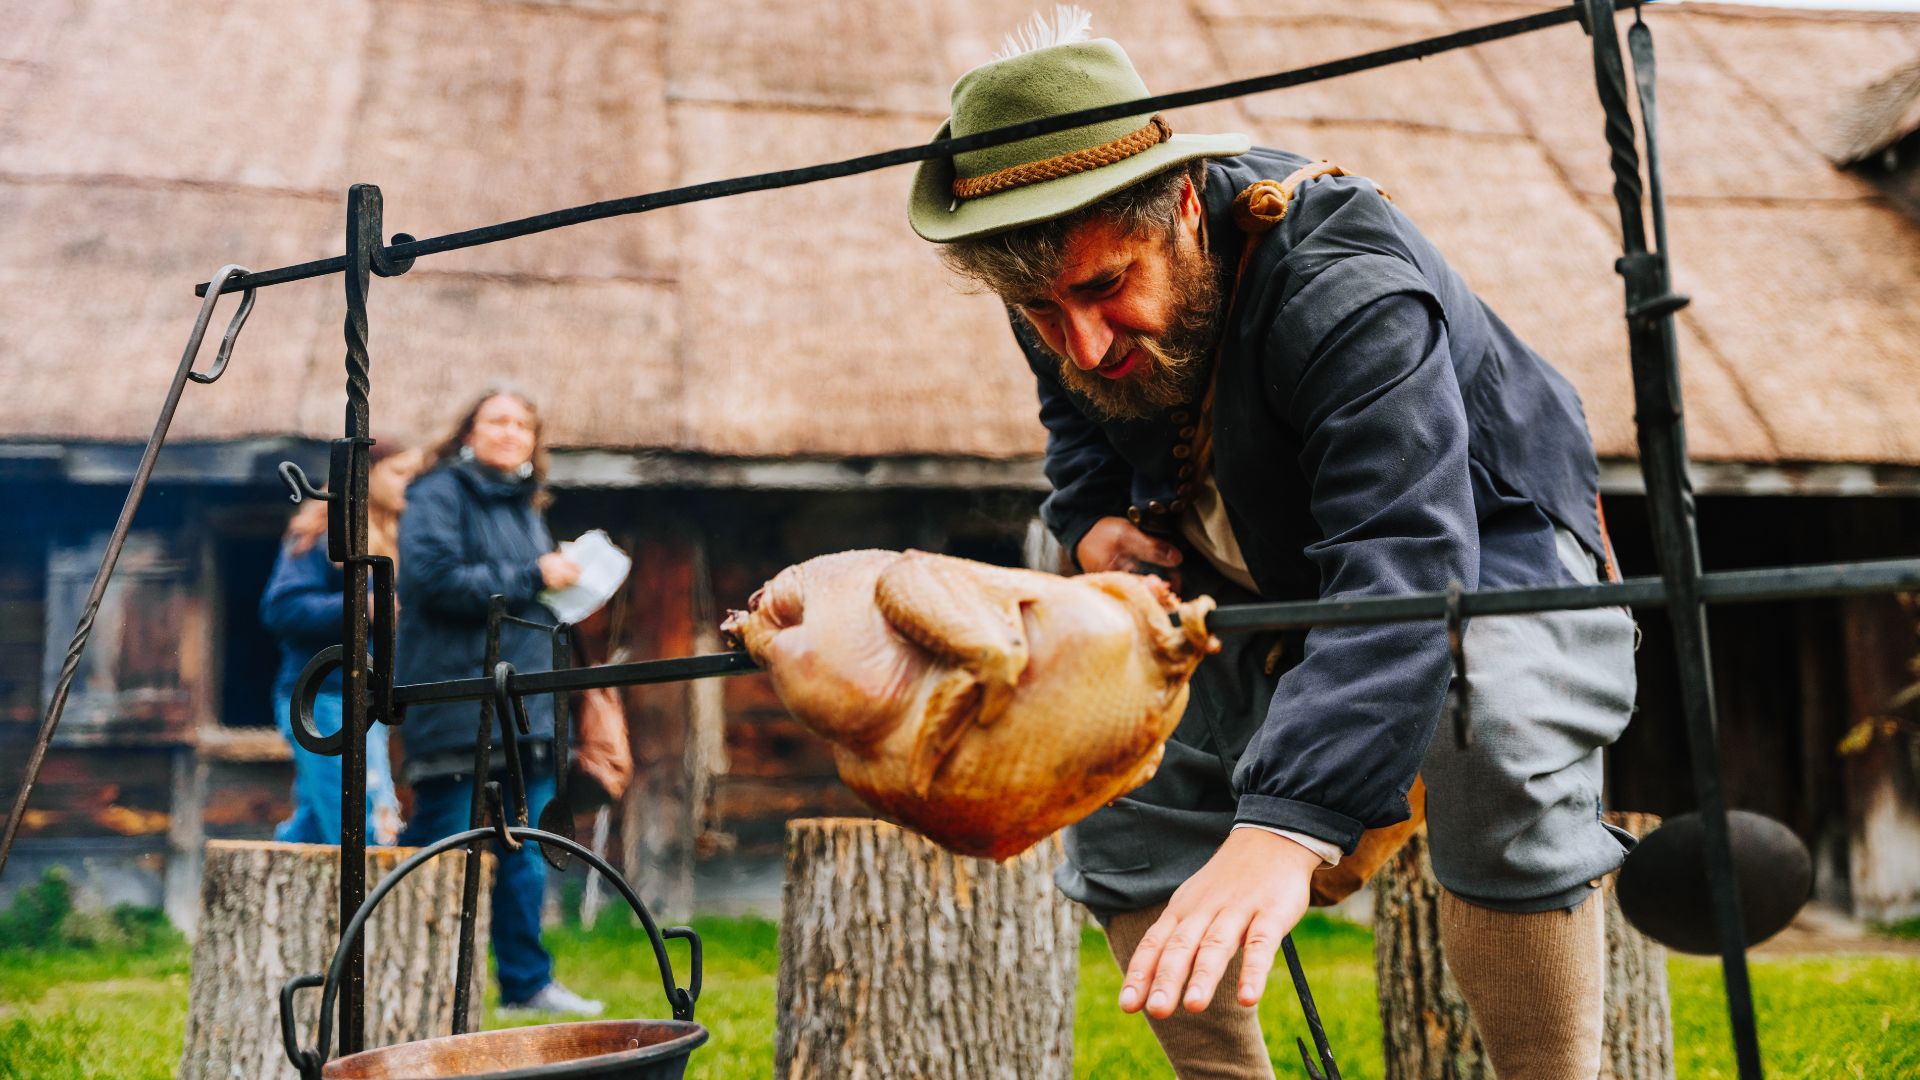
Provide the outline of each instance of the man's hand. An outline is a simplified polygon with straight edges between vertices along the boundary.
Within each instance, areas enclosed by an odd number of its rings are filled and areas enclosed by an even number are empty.
[[[1150,536],[1124,517],[1108,516],[1099,519],[1080,540],[1075,551],[1076,560],[1084,571],[1160,572],[1169,578],[1169,584],[1178,590],[1178,575],[1169,572],[1181,563],[1183,556],[1178,547]]]
[[[1207,864],[1175,892],[1162,916],[1145,934],[1133,955],[1118,1000],[1123,1011],[1136,1012],[1144,1005],[1149,1015],[1159,1020],[1170,1016],[1181,999],[1190,1012],[1202,1012],[1211,1001],[1222,973],[1243,944],[1245,952],[1236,997],[1242,1006],[1258,1004],[1281,942],[1308,908],[1310,875],[1321,865],[1320,857],[1294,841],[1259,829],[1235,829]]]

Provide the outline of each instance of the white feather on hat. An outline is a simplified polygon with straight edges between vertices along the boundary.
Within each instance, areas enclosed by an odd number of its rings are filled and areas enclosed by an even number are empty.
[[[1092,12],[1074,5],[1055,5],[1053,21],[1049,23],[1038,13],[1032,14],[1025,23],[1004,38],[1000,50],[992,57],[996,62],[1048,47],[1089,40]]]

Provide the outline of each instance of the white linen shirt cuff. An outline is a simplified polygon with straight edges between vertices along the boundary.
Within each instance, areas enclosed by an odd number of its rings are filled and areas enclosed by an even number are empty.
[[[1234,824],[1233,829],[1258,829],[1294,841],[1320,857],[1322,861],[1322,869],[1337,866],[1343,854],[1342,850],[1337,846],[1321,839],[1296,832],[1250,822],[1242,822]]]

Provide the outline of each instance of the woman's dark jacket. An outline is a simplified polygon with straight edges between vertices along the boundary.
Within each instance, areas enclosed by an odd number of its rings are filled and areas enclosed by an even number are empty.
[[[543,517],[532,505],[535,481],[510,477],[471,461],[446,462],[419,477],[409,488],[399,530],[399,615],[397,678],[403,684],[483,675],[488,599],[497,594],[506,598],[508,615],[551,625],[555,617],[535,599],[544,584],[536,560],[555,548]],[[418,778],[455,753],[471,755],[478,727],[479,703],[459,702],[409,708],[401,725],[409,777]],[[546,671],[552,668],[552,645],[548,634],[507,624],[501,630],[501,657],[521,672]],[[534,742],[550,743],[553,730],[551,699],[544,694],[524,698]],[[491,746],[500,748],[499,717],[495,717]]]
[[[1577,393],[1478,299],[1417,229],[1363,177],[1325,177],[1302,184],[1285,218],[1253,251],[1222,341],[1213,422],[1213,471],[1232,526],[1261,597],[1273,600],[1437,592],[1457,580],[1467,589],[1559,574],[1551,526],[1567,529],[1595,554],[1604,554],[1597,514],[1597,466]],[[1237,798],[1236,820],[1303,832],[1352,850],[1362,830],[1405,819],[1407,789],[1438,721],[1450,669],[1443,625],[1425,622],[1313,629],[1262,715],[1228,718],[1217,740]],[[1045,466],[1054,491],[1041,508],[1045,521],[1070,552],[1099,517],[1132,514],[1149,530],[1172,534],[1194,478],[1186,455],[1198,409],[1190,403],[1144,421],[1101,423],[1091,420],[1057,379],[1058,361],[1023,339],[1049,435]],[[1257,179],[1280,179],[1308,162],[1301,156],[1261,148],[1210,163],[1204,199],[1210,248],[1228,280],[1245,240],[1229,213],[1232,197]]]
[[[342,642],[344,599],[344,572],[328,558],[324,537],[297,555],[283,544],[258,608],[261,621],[278,642],[281,660],[274,683],[275,699],[290,698],[299,674],[316,653]],[[322,692],[340,694],[343,682],[337,669],[321,683]]]

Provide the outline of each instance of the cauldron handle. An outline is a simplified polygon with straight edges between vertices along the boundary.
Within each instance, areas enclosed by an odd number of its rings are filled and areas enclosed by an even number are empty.
[[[303,1080],[318,1080],[323,1060],[316,1051],[299,1047],[294,1014],[293,999],[297,990],[321,986],[325,981],[320,975],[306,974],[293,977],[283,985],[280,995],[280,1014],[283,1045],[289,1059],[300,1072]]]
[[[406,876],[440,854],[496,832],[496,827],[481,827],[450,835],[416,852],[381,880],[348,922],[324,979],[312,974],[295,976],[281,988],[282,1033],[288,1057],[304,1078],[316,1077],[329,1055],[333,1032],[332,1016],[350,945],[358,939],[375,906]],[[575,840],[535,828],[512,827],[505,830],[515,840],[558,845],[573,853],[612,882],[639,918],[655,953],[666,995],[675,1020],[692,1021],[702,979],[702,952],[696,931],[689,927],[673,927],[663,933],[628,882],[598,855]],[[292,999],[297,990],[316,985],[323,986],[317,1046],[309,1050],[296,1046]],[[664,940],[668,937],[685,938],[691,946],[688,988],[677,987]]]

